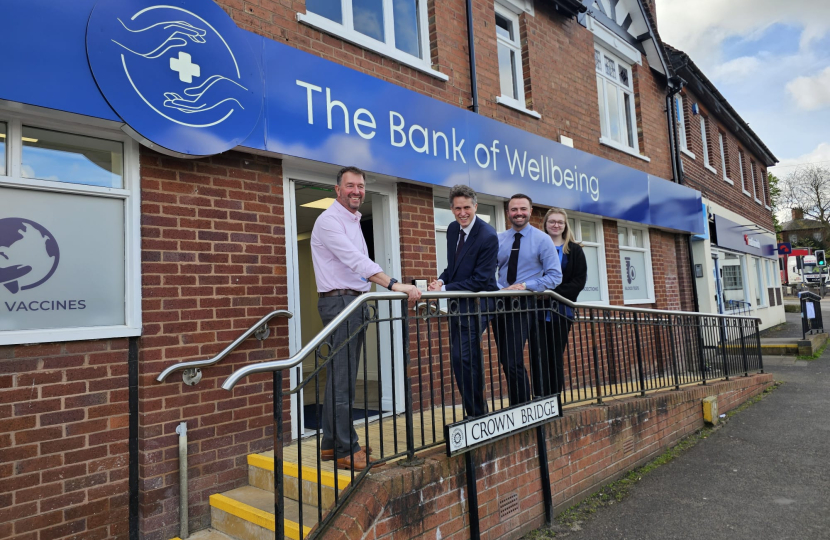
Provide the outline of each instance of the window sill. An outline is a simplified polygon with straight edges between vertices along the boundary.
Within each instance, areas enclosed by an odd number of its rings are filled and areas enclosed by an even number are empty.
[[[763,205],[763,202],[760,200],[756,198],[755,197],[755,202],[759,205]]]
[[[707,163],[705,165],[704,163],[704,168],[710,172],[716,175],[718,175],[718,173],[716,169]]]
[[[765,204],[764,203],[764,208],[768,210],[771,210],[771,207]]]
[[[723,178],[725,182],[731,185],[734,185],[734,181],[733,181],[727,177],[725,177]]]
[[[650,298],[648,299],[642,299],[624,300],[624,305],[633,305],[648,304],[652,304],[656,303],[654,298]]]
[[[537,112],[526,108],[522,106],[518,101],[506,96],[497,96],[496,101],[497,103],[525,114],[537,119],[541,119],[541,115]]]
[[[611,139],[604,137],[600,137],[599,142],[604,145],[608,146],[617,150],[635,157],[647,162],[650,162],[650,158],[637,153],[632,149],[621,144]]]
[[[141,336],[142,330],[141,326],[133,327],[125,325],[73,328],[41,329],[31,330],[19,330],[4,332],[0,339],[0,345],[7,345],[30,344],[108,339]]]
[[[367,49],[443,81],[447,81],[449,76],[433,69],[429,63],[415,57],[355,31],[350,31],[340,24],[313,13],[296,13],[297,21],[325,33],[333,35],[360,47]]]
[[[744,189],[743,191],[742,189],[743,194],[751,198],[752,198],[752,196],[749,192]]]
[[[692,159],[696,159],[696,157],[694,153],[685,148],[682,148],[680,149],[681,153],[682,153],[686,155]]]

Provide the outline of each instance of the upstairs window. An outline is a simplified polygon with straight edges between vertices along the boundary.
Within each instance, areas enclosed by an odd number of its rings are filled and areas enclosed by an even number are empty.
[[[744,164],[743,153],[740,149],[738,152],[738,163],[739,167],[741,184],[742,192],[748,196],[752,196],[749,192],[746,187],[745,173],[744,168]]]
[[[617,147],[629,152],[639,153],[639,143],[637,133],[633,87],[632,70],[631,65],[623,61],[603,48],[595,44],[595,66],[598,91],[598,99],[602,137],[601,142]]]
[[[681,150],[686,150],[688,153],[688,146],[686,128],[685,110],[682,96],[677,95],[675,98],[675,111],[678,143]]]
[[[727,140],[726,142],[724,133],[719,131],[718,135],[719,139],[719,144],[721,156],[722,169],[723,179],[731,184],[733,183],[728,174],[730,167]]]
[[[750,172],[753,191],[752,189],[752,193],[753,197],[758,204],[762,204],[757,195],[756,178],[756,166],[754,162],[750,160]]]
[[[707,118],[701,114],[700,119],[700,123],[702,147],[704,167],[714,173],[717,171],[711,166],[710,146],[709,135],[707,127]]]
[[[426,2],[422,0],[306,0],[306,13],[298,13],[298,20],[320,30],[340,37],[355,44],[375,51],[437,77],[446,80],[446,76],[433,70],[430,65],[429,40]]]
[[[497,37],[498,59],[501,97],[512,101],[517,105],[524,107],[524,84],[522,64],[522,53],[519,35],[519,17],[497,4],[495,8],[495,25]]]

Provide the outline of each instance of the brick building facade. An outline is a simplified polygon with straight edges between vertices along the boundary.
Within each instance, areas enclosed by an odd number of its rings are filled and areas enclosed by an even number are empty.
[[[250,340],[215,367],[205,369],[199,386],[186,386],[177,376],[158,384],[157,375],[172,363],[213,357],[262,316],[274,310],[298,311],[308,275],[301,275],[304,215],[296,199],[300,188],[331,190],[336,171],[347,162],[321,163],[243,146],[221,154],[197,159],[172,157],[127,139],[113,113],[98,118],[39,102],[3,86],[0,90],[0,123],[6,144],[0,147],[0,190],[66,193],[64,179],[26,174],[25,146],[27,126],[122,142],[126,179],[117,195],[138,208],[136,216],[126,215],[127,315],[123,329],[98,335],[21,334],[7,316],[0,329],[0,381],[0,537],[33,540],[68,538],[136,538],[166,540],[178,534],[179,488],[176,426],[186,421],[189,435],[189,506],[191,531],[210,526],[209,496],[246,484],[246,456],[273,446],[271,378],[254,376],[229,394],[219,385],[237,367],[264,360],[288,358],[304,340],[299,321],[277,318],[265,341]],[[567,2],[474,1],[472,14],[479,115],[667,182],[679,182],[668,98],[675,89],[671,61],[656,32],[653,3],[630,0],[589,2],[585,11]],[[304,16],[310,11],[305,2],[220,0],[216,3],[244,30],[465,111],[474,105],[465,1],[424,3],[420,62],[402,60],[387,47],[365,45],[354,29],[339,34]],[[574,211],[571,217],[595,226],[598,303],[690,311],[695,307],[688,232]],[[385,224],[393,228],[386,254],[401,281],[435,278],[443,246],[436,199],[447,196],[447,187],[417,180],[418,176],[371,174],[373,216],[388,212]],[[730,135],[726,141],[733,184],[727,184],[682,155],[685,183],[716,203],[765,228],[771,228],[765,158]],[[649,295],[644,299],[626,298],[620,250],[620,227],[644,232],[644,244],[623,246],[646,254]],[[497,25],[511,23],[522,70],[513,73],[524,101],[505,95]],[[755,166],[757,203],[732,204],[740,190],[738,157],[745,151],[744,171]],[[495,224],[504,227],[503,193],[483,193],[481,203],[495,207]],[[94,2],[64,8],[67,16],[85,23]],[[702,144],[689,119],[686,126],[689,150],[697,155]],[[546,207],[559,205],[554,197],[539,201],[533,217],[539,222]],[[98,197],[111,196],[108,191],[74,188],[77,193]],[[711,113],[711,129],[732,132]],[[719,172],[718,153],[709,141],[712,167]],[[296,422],[296,413],[286,406],[285,420]],[[697,102],[687,87],[685,108]],[[621,102],[602,101],[613,90]],[[45,2],[27,8],[45,13]],[[56,143],[51,150],[73,152]],[[138,270],[130,275],[133,257]]]

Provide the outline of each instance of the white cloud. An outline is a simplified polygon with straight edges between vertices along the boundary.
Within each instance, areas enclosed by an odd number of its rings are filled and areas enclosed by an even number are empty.
[[[786,88],[795,101],[798,107],[805,110],[815,110],[830,106],[830,66],[814,76],[801,76],[787,83]]]
[[[802,29],[800,44],[802,49],[807,49],[812,42],[830,32],[830,3],[826,0],[793,0],[784,2],[780,0],[697,0],[693,3],[686,0],[657,0],[658,28],[663,38],[673,45],[688,53],[704,71],[710,71],[721,62],[721,45],[725,39],[735,36],[756,40],[770,25],[779,23],[797,26]]]
[[[822,142],[812,150],[797,157],[781,159],[777,166],[768,168],[770,172],[779,178],[783,178],[795,170],[798,165],[807,164],[819,164],[830,167],[830,142]]]
[[[762,63],[756,56],[744,56],[729,61],[716,67],[712,73],[713,78],[728,82],[739,81],[748,76],[752,75],[761,67]]]

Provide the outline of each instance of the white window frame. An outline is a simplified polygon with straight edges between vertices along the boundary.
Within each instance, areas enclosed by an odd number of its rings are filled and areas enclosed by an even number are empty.
[[[596,305],[609,305],[609,300],[607,272],[607,263],[604,267],[602,264],[606,259],[604,232],[602,224],[602,219],[576,213],[569,213],[569,220],[573,220],[574,222],[571,232],[574,240],[580,243],[584,246],[595,247],[598,249],[597,262],[599,265],[598,270],[600,285],[600,300],[592,301],[576,300],[581,303]],[[581,222],[589,222],[594,224],[597,235],[597,242],[590,242],[582,239],[582,235]],[[570,222],[567,226],[571,227]]]
[[[515,53],[516,62],[512,72],[516,83],[516,98],[502,94],[496,97],[496,102],[536,118],[542,118],[538,112],[527,109],[526,105],[524,88],[525,84],[522,56],[522,47],[520,35],[520,29],[519,8],[508,2],[502,3],[496,2],[493,7],[496,14],[508,20],[514,28],[514,40],[507,39],[496,32],[497,44],[502,44]]]
[[[702,142],[704,168],[705,168],[713,174],[717,174],[717,172],[711,164],[711,157],[708,150],[708,132],[706,124],[706,117],[700,114],[700,122]]]
[[[617,224],[617,231],[621,227],[627,228],[628,234],[628,240],[631,245],[633,237],[633,230],[638,230],[642,232],[643,240],[643,248],[619,245],[620,259],[620,275],[624,280],[624,272],[622,266],[622,252],[625,251],[645,252],[646,270],[646,280],[648,291],[648,298],[625,300],[625,292],[623,289],[623,305],[650,304],[655,303],[655,293],[653,281],[653,266],[651,254],[649,229],[635,223],[619,221]]]
[[[750,170],[753,190],[752,194],[755,201],[758,205],[763,205],[762,201],[758,199],[757,194],[756,177],[755,170],[756,166],[754,162],[750,159]]]
[[[759,291],[760,301],[756,307],[757,309],[769,307],[769,302],[766,296],[766,279],[764,270],[761,265],[765,260],[758,257],[751,257],[755,261],[756,269],[756,274],[755,278],[758,282],[757,284]]]
[[[685,109],[684,109],[682,96],[676,94],[675,99],[675,111],[677,119],[678,140],[681,152],[685,153],[687,155],[692,159],[696,159],[695,154],[691,152],[688,146],[686,131]]]
[[[734,182],[728,177],[728,173],[726,165],[725,152],[725,143],[724,138],[722,132],[718,131],[719,142],[721,158],[723,178],[725,182],[729,183],[730,185],[734,185]]]
[[[594,73],[597,79],[598,94],[600,83],[603,87],[602,98],[604,102],[599,111],[600,117],[600,143],[648,162],[651,160],[640,153],[635,101],[635,95],[633,87],[633,63],[622,56],[615,53],[595,40],[594,49],[600,53],[602,59],[600,69],[595,69]],[[628,138],[627,126],[625,120],[625,94],[629,94],[629,113],[631,120],[631,138],[634,146],[629,146],[614,139],[602,132],[602,127],[610,125],[610,113],[607,98],[609,86],[616,91],[619,97],[617,114],[621,132]],[[625,88],[617,82],[617,71],[620,64],[628,71],[629,87]],[[605,72],[605,55],[616,63],[615,68],[615,79],[610,78]]]
[[[312,12],[296,13],[297,21],[323,32],[339,37],[353,44],[392,59],[443,81],[447,81],[450,77],[432,68],[430,50],[429,27],[426,0],[420,0],[418,4],[418,22],[419,26],[420,56],[415,56],[395,48],[393,0],[383,0],[384,28],[384,35],[387,41],[381,42],[354,29],[352,0],[341,0],[342,24]]]
[[[6,150],[7,176],[0,176],[0,187],[9,187],[37,191],[119,199],[124,200],[125,298],[125,324],[108,326],[0,331],[0,345],[8,345],[105,339],[140,336],[142,331],[141,292],[141,257],[139,144],[122,131],[117,123],[61,112],[49,111],[36,107],[26,106],[11,108],[0,104],[0,122],[7,123]],[[121,142],[123,146],[123,188],[112,188],[68,183],[57,181],[23,178],[21,173],[22,157],[22,125],[67,133]]]
[[[745,181],[745,176],[743,160],[743,153],[739,148],[738,154],[740,175],[741,179],[741,186],[743,194],[747,196],[751,197],[751,194],[746,190]]]

